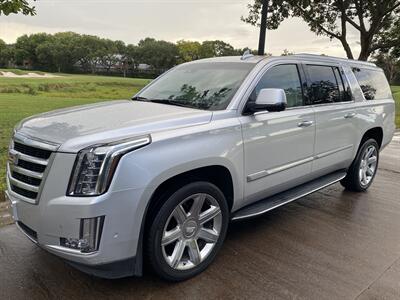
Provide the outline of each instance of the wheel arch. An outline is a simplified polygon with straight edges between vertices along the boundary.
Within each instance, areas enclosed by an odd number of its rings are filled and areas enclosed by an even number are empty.
[[[147,204],[142,219],[138,246],[136,254],[136,260],[135,275],[142,275],[143,271],[143,265],[144,257],[143,252],[144,244],[149,226],[154,218],[158,208],[163,204],[163,200],[170,195],[177,189],[191,182],[200,181],[206,181],[215,184],[222,192],[225,195],[230,212],[234,204],[235,192],[235,187],[237,179],[231,169],[227,166],[223,164],[211,164],[180,172],[174,172],[174,175],[171,175],[161,181],[154,185],[155,187]]]
[[[379,148],[383,147],[382,146],[383,138],[383,131],[382,127],[374,127],[367,130],[362,137],[359,144],[358,149],[362,146],[364,142],[371,138],[375,139],[378,144]]]

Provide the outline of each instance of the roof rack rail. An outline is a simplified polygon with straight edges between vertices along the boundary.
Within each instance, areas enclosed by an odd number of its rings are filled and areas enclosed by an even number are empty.
[[[294,56],[308,58],[313,58],[322,59],[320,58],[339,61],[353,62],[356,64],[358,64],[372,66],[376,67],[376,64],[372,63],[373,62],[362,61],[351,59],[344,58],[331,56],[314,54],[302,53],[298,53],[300,54],[294,54]]]
[[[251,57],[255,57],[254,56],[249,49],[247,50],[246,50],[243,54],[241,58],[241,60],[245,60]]]

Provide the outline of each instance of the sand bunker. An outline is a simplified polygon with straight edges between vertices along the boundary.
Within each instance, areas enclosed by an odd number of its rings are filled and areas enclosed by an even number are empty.
[[[10,72],[0,71],[0,77],[15,78],[46,78],[61,77],[59,76],[47,73],[40,74],[36,73],[29,73],[22,75],[18,75],[12,72]]]

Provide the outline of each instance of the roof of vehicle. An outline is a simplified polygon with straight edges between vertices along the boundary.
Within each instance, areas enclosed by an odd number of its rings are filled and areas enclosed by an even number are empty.
[[[241,56],[229,56],[215,57],[202,59],[190,62],[193,63],[212,62],[223,62],[232,63],[236,62],[253,63],[257,63],[262,60],[267,58],[269,57],[259,56],[255,56],[251,55],[244,59],[243,60]]]
[[[263,60],[267,61],[278,60],[294,60],[292,59],[300,60],[304,60],[320,62],[345,63],[346,63],[352,66],[356,66],[377,67],[374,63],[343,58],[322,55],[306,54],[293,54],[295,55],[281,56],[260,56],[254,55],[240,56],[236,56],[216,57],[203,59],[192,62],[192,63],[211,62],[228,62],[232,63],[236,62],[251,63],[255,64]]]

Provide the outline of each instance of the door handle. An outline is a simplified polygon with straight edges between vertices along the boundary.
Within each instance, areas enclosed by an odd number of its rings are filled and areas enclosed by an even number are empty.
[[[312,121],[303,121],[299,123],[298,122],[298,127],[308,127],[313,125],[315,123]]]
[[[348,113],[343,117],[347,119],[349,118],[353,118],[356,114],[357,113]]]

